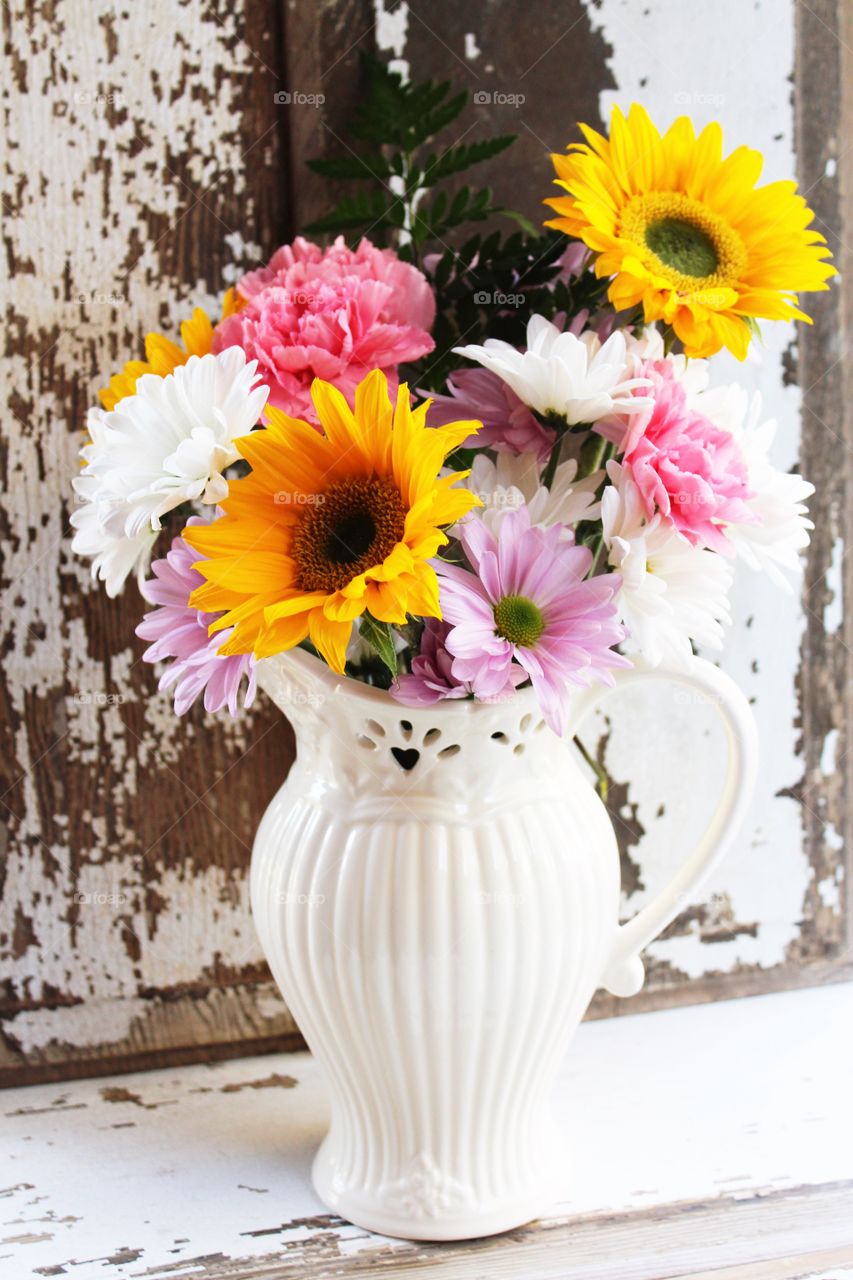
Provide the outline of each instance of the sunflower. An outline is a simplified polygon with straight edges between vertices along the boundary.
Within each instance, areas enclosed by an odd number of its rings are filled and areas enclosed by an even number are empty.
[[[149,333],[145,339],[145,360],[128,361],[120,373],[112,375],[108,387],[101,389],[99,396],[103,408],[110,412],[121,399],[134,394],[137,380],[145,374],[154,374],[163,377],[173,372],[175,368],[185,364],[192,355],[202,356],[212,351],[213,326],[205,311],[196,307],[191,318],[180,325],[183,348],[161,334]],[[234,290],[229,289],[224,296],[222,319],[235,313],[243,304]]]
[[[633,104],[626,119],[617,107],[613,110],[609,139],[581,125],[587,144],[574,144],[567,155],[553,155],[557,183],[569,194],[545,201],[559,214],[546,224],[580,239],[597,255],[595,267],[598,277],[613,277],[608,296],[618,311],[642,303],[646,322],[661,320],[672,326],[689,356],[709,356],[725,346],[743,360],[751,334],[750,322],[757,318],[810,320],[797,308],[797,291],[824,290],[835,269],[825,260],[830,255],[823,236],[809,228],[814,216],[792,182],[781,181],[755,188],[763,163],[760,153],[742,146],[722,159],[722,131],[717,123],[707,126],[697,138],[688,117],[680,117],[662,137],[642,107]]]
[[[309,638],[331,667],[342,674],[354,620],[367,611],[378,621],[402,625],[410,614],[440,618],[437,578],[429,561],[448,540],[441,528],[463,517],[478,501],[470,490],[454,487],[463,472],[437,476],[447,455],[481,425],[470,420],[428,429],[425,419],[429,401],[411,410],[407,386],[401,385],[393,409],[384,373],[375,369],[356,388],[354,411],[340,391],[317,378],[312,385],[312,397],[321,429],[271,409],[267,427],[235,441],[253,471],[231,484],[221,517],[209,525],[185,529],[184,538],[206,558],[194,565],[207,581],[195,590],[189,602],[200,611],[220,613],[210,632],[235,628],[219,652],[224,655],[252,652],[263,658],[290,648]]]

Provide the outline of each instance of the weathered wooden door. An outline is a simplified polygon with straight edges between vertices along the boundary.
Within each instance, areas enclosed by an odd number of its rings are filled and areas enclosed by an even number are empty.
[[[754,578],[740,582],[735,626],[725,663],[754,699],[765,749],[759,792],[738,852],[650,952],[650,986],[633,1008],[818,981],[844,973],[850,938],[845,846],[850,826],[850,626],[843,613],[849,510],[849,394],[844,396],[846,299],[842,177],[851,172],[843,132],[842,70],[851,42],[842,1],[722,0],[711,6],[581,0],[401,3],[181,0],[122,5],[106,0],[9,1],[1,10],[5,36],[4,210],[3,621],[5,743],[0,815],[6,837],[2,864],[0,1077],[9,1082],[270,1048],[294,1034],[293,1023],[269,980],[247,910],[246,873],[255,824],[293,756],[291,732],[263,702],[236,724],[195,712],[177,723],[132,633],[141,606],[133,590],[109,603],[69,552],[70,487],[86,409],[106,375],[136,351],[147,329],[173,331],[196,303],[212,309],[222,290],[326,206],[330,193],[303,167],[305,157],[344,151],[348,118],[359,93],[358,49],[375,48],[417,77],[449,76],[474,99],[456,133],[517,132],[516,148],[492,164],[491,181],[503,202],[538,220],[549,180],[548,150],[564,148],[578,119],[600,122],[613,100],[642,99],[661,124],[682,112],[723,121],[730,146],[742,141],[765,150],[768,177],[796,171],[842,266],[842,285],[819,298],[812,330],[770,332],[762,363],[725,371],[761,388],[780,424],[777,463],[800,466],[816,485],[815,530],[800,603],[768,594]],[[713,742],[672,706],[655,738],[648,738],[649,709],[639,700],[598,726],[598,749],[613,778],[613,814],[623,843],[626,913],[634,909],[682,848],[714,794]]]

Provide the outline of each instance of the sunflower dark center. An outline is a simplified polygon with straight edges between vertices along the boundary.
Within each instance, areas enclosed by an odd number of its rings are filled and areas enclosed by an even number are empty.
[[[360,574],[383,562],[404,535],[406,510],[396,485],[386,480],[351,477],[334,483],[323,493],[315,495],[315,501],[307,506],[294,532],[291,553],[297,566],[299,588],[304,591],[338,591]]]
[[[683,275],[703,278],[711,275],[717,270],[719,259],[714,241],[702,228],[682,219],[671,217],[663,217],[648,224],[645,233],[646,245],[662,262]]]
[[[514,645],[525,647],[531,647],[535,645],[545,629],[545,620],[539,607],[527,597],[515,595],[503,597],[494,607],[494,618],[497,634]]]

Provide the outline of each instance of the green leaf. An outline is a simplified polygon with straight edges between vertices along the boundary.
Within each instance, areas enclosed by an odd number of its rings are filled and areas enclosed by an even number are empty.
[[[351,179],[382,180],[393,172],[390,161],[378,152],[362,156],[352,154],[331,158],[308,159],[307,164],[310,169],[324,177],[344,180]]]
[[[528,236],[533,237],[538,236],[538,229],[525,215],[513,210],[500,208],[496,212],[516,223]]]
[[[358,191],[355,195],[341,198],[330,213],[308,225],[305,229],[308,233],[336,232],[357,229],[398,226],[402,224],[405,209],[399,199],[388,203],[388,193],[384,189],[377,191]]]
[[[470,168],[474,165],[499,154],[516,140],[516,135],[503,135],[453,147],[438,156],[430,155],[425,163],[421,184],[430,186],[447,177]]]
[[[451,89],[450,81],[437,83],[430,81],[414,84],[404,82],[401,75],[370,54],[362,53],[367,83],[364,99],[357,110],[350,128],[353,136],[379,146],[392,145],[410,153],[457,117],[468,102],[468,94],[464,92],[449,100],[447,96]]]
[[[378,621],[368,613],[364,613],[360,618],[359,633],[361,637],[375,652],[390,672],[394,679],[397,674],[397,656],[392,631],[388,623]]]

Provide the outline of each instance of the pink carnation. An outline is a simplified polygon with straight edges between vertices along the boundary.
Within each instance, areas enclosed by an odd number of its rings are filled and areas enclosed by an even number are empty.
[[[462,443],[464,447],[491,448],[498,452],[517,454],[534,453],[542,466],[547,462],[556,436],[554,429],[541,424],[532,412],[497,374],[485,369],[475,368],[455,371],[447,380],[448,395],[435,396],[428,412],[428,425],[435,427],[470,418],[483,422],[482,430]]]
[[[259,373],[270,390],[269,403],[293,416],[316,420],[309,390],[315,376],[334,383],[352,402],[356,385],[371,369],[383,369],[393,392],[397,389],[397,365],[417,359],[433,350],[434,343],[428,332],[435,317],[435,299],[426,278],[413,266],[403,262],[390,250],[378,248],[365,238],[353,252],[340,237],[326,250],[298,236],[292,244],[279,248],[265,268],[246,274],[236,288],[245,305],[218,325],[213,338],[213,352],[239,345],[250,359],[257,360]]]
[[[208,626],[220,615],[199,612],[188,604],[191,591],[204,583],[204,577],[192,566],[200,557],[182,537],[174,538],[167,556],[152,563],[153,577],[142,584],[142,594],[147,601],[157,606],[146,614],[136,629],[136,635],[151,642],[143,655],[144,660],[152,663],[173,658],[161,677],[158,688],[162,691],[175,684],[174,706],[176,714],[183,715],[203,692],[205,710],[215,712],[227,705],[232,717],[238,714],[238,697],[243,677],[248,680],[243,706],[249,707],[257,690],[254,655],[221,656],[217,651],[233,632],[230,628],[209,637]],[[193,516],[188,525],[205,524],[204,520]]]
[[[731,556],[733,549],[722,528],[727,522],[754,523],[757,519],[746,504],[751,497],[746,462],[734,437],[688,405],[685,390],[669,361],[647,361],[640,367],[640,375],[652,380],[653,404],[651,410],[636,417],[629,426],[624,445],[624,464],[639,490],[647,517],[651,518],[656,511],[694,545],[700,545]]]

